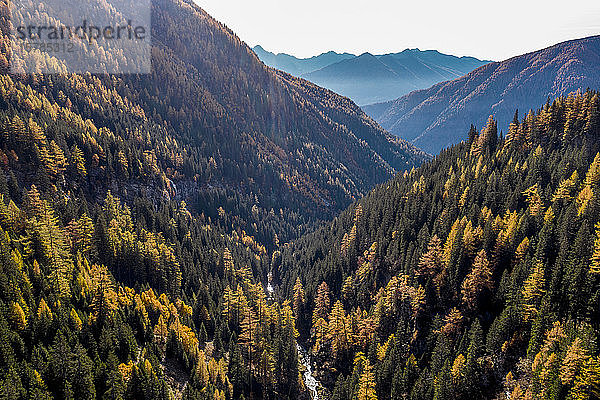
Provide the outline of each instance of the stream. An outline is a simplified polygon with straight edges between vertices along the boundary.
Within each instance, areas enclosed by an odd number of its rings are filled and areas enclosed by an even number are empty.
[[[311,400],[319,400],[319,396],[318,389],[321,385],[319,381],[313,375],[310,355],[300,344],[296,343],[300,363],[304,368],[303,377],[305,385],[309,392]],[[275,289],[272,283],[272,273],[269,271],[268,280],[266,287],[266,292],[269,300],[274,300]]]
[[[300,363],[304,366],[305,370],[303,374],[305,385],[309,391],[312,400],[319,400],[318,388],[320,385],[319,381],[314,377],[312,373],[312,369],[310,357],[305,349],[298,344],[296,344],[299,356]]]

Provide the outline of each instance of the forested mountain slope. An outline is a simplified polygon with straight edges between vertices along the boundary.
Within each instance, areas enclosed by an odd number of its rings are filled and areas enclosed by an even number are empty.
[[[140,179],[141,170],[154,171],[161,182],[157,191],[178,189],[183,197],[211,191],[206,188],[219,187],[237,192],[265,210],[286,208],[291,212],[307,209],[313,218],[329,217],[378,183],[390,178],[395,172],[417,165],[426,158],[421,152],[385,132],[355,106],[343,98],[320,90],[313,85],[291,83],[289,79],[264,66],[250,49],[230,31],[190,2],[163,0],[153,4],[153,75],[111,76],[69,76],[7,77],[5,101],[13,114],[22,110],[23,104],[10,97],[10,89],[21,85],[40,101],[45,97],[50,104],[54,102],[109,132],[105,135],[90,134],[101,145],[96,150],[80,144],[84,159],[89,162],[96,156],[101,161],[91,175],[120,188]],[[118,174],[121,163],[127,162],[127,174]],[[34,112],[44,111],[34,100]],[[60,141],[55,140],[62,150],[69,153]],[[96,185],[101,193],[107,185]]]
[[[328,386],[330,399],[597,399],[600,394],[600,357],[598,348],[600,313],[600,102],[598,92],[561,97],[509,125],[507,139],[499,139],[496,121],[491,118],[480,133],[472,129],[466,141],[442,152],[434,161],[381,185],[326,226],[285,248],[276,264],[295,308],[300,337],[312,350],[323,382]]]
[[[399,170],[421,163],[426,155],[383,131],[354,104],[332,93],[264,66],[244,43],[192,3],[175,0],[153,0],[153,75],[7,75],[10,57],[8,1],[0,2],[0,257],[0,397],[11,399],[180,399],[299,398],[305,393],[298,369],[295,322],[290,304],[273,300],[263,289],[271,263],[271,252],[304,230],[309,223],[329,216]],[[38,62],[53,65],[53,61],[39,55]],[[109,14],[111,4],[100,2]]]
[[[597,67],[600,61],[600,35],[561,43],[548,48],[499,62],[491,63],[477,69],[461,78],[435,85],[428,89],[413,92],[392,102],[365,107],[365,111],[374,118],[385,128],[430,153],[436,154],[446,147],[459,143],[462,138],[460,133],[464,126],[471,123],[481,127],[485,124],[487,115],[493,114],[501,126],[505,126],[511,121],[515,108],[525,113],[537,107],[548,99],[579,90],[600,88],[600,71]]]
[[[165,1],[156,3],[153,21],[155,52],[153,69],[155,74],[148,83],[143,76],[139,83],[144,89],[156,91],[147,101],[151,104],[160,103],[166,87],[168,99],[176,104],[165,104],[160,115],[168,114],[169,106],[178,110],[179,134],[186,136],[185,147],[199,147],[209,160],[208,154],[214,158],[218,170],[228,184],[243,188],[257,197],[264,208],[287,204],[293,211],[310,208],[330,216],[346,202],[364,193],[374,184],[386,179],[397,171],[419,164],[424,158],[423,154],[405,142],[396,140],[371,121],[358,107],[344,99],[306,83],[294,84],[287,78],[264,66],[250,49],[231,32],[195,6],[184,3]],[[187,27],[176,32],[172,31],[171,26]],[[204,101],[194,101],[198,93]],[[181,82],[193,82],[190,88]],[[213,122],[206,118],[219,118]]]

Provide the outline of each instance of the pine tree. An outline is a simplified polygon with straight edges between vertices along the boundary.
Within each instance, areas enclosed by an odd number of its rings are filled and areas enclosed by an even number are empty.
[[[48,390],[47,386],[39,372],[34,369],[30,372],[29,382],[28,395],[28,399],[33,400],[51,400],[52,397]]]
[[[598,134],[600,127],[600,99],[597,93],[592,96],[590,101],[589,108],[589,112],[588,112],[585,126],[584,131],[587,135],[591,135]]]
[[[497,123],[492,115],[488,119],[486,126],[481,132],[477,140],[472,147],[471,154],[475,156],[479,156],[487,150],[492,152],[496,149],[498,142],[498,134]]]
[[[69,282],[70,275],[73,267],[69,252],[69,247],[65,239],[66,236],[58,224],[58,218],[55,216],[54,211],[46,200],[42,200],[36,187],[32,185],[32,189],[27,193],[27,201],[32,214],[30,222],[34,229],[40,245],[52,269],[53,279],[56,291],[66,298],[70,293]]]
[[[21,145],[26,144],[28,140],[27,135],[26,127],[24,122],[16,113],[10,122],[8,129],[11,135],[16,139],[15,144],[19,143]]]
[[[6,374],[4,380],[0,380],[0,391],[3,395],[3,398],[13,400],[24,399],[26,395],[25,387],[24,389],[21,379],[14,366],[9,366]]]
[[[519,136],[519,124],[520,126],[519,117],[519,111],[518,108],[515,112],[513,119],[509,126],[509,128],[506,139],[506,144],[511,145],[514,143],[518,143],[522,140]]]
[[[471,123],[470,129],[468,133],[468,145],[470,149],[473,144],[474,144],[478,137],[478,133],[476,127],[472,124]]]

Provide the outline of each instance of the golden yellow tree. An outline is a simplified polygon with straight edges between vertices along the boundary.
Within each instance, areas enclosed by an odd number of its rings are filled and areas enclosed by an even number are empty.
[[[229,248],[225,248],[223,256],[223,263],[225,272],[231,274],[233,277],[234,271],[234,263],[233,258],[231,252]]]
[[[591,261],[589,271],[590,273],[595,275],[600,274],[600,222],[596,226],[596,240],[595,238],[593,253],[591,257]]]
[[[72,163],[75,167],[77,172],[83,177],[87,177],[87,172],[85,164],[85,160],[83,151],[82,151],[75,145],[72,151],[72,157],[73,159]]]
[[[492,289],[492,273],[488,259],[485,250],[481,250],[476,257],[472,269],[463,282],[461,294],[462,296],[462,302],[470,309],[476,309],[478,305],[478,300],[484,289]]]
[[[293,290],[293,308],[296,318],[298,318],[302,309],[304,305],[305,299],[305,295],[303,286],[301,281],[298,276],[294,285]]]
[[[443,266],[443,256],[442,243],[438,236],[434,235],[430,241],[426,252],[422,256],[419,263],[419,268],[417,271],[417,275],[421,275],[431,277],[435,276],[442,270]]]
[[[349,344],[348,331],[346,324],[346,314],[341,301],[338,300],[334,305],[330,314],[327,334],[327,338],[332,340],[332,349],[334,356],[347,349]]]
[[[9,318],[13,326],[16,330],[20,331],[25,329],[27,325],[27,319],[24,311],[22,307],[16,302],[11,302],[9,309]]]
[[[377,400],[375,378],[372,367],[369,360],[361,353],[358,353],[355,359],[355,365],[362,364],[362,373],[360,374],[357,397],[357,400]]]
[[[317,295],[315,299],[315,307],[313,313],[312,321],[313,325],[320,318],[326,318],[329,313],[331,305],[330,292],[328,285],[324,282],[322,282],[317,291]]]
[[[577,171],[574,171],[570,178],[561,181],[552,198],[552,202],[563,200],[571,200],[573,192],[576,189],[579,178]]]
[[[563,385],[567,385],[573,382],[580,369],[583,364],[589,357],[588,351],[583,346],[581,339],[578,336],[569,347],[560,368],[560,378]]]
[[[537,309],[539,301],[545,292],[544,288],[545,284],[545,277],[544,279],[545,270],[542,263],[538,262],[534,267],[531,273],[525,282],[522,290],[523,302],[523,313],[525,320],[531,320],[537,313]]]
[[[537,216],[541,214],[543,209],[543,202],[541,198],[539,183],[531,187],[522,193],[525,195],[527,202],[529,206],[529,211],[532,216]]]

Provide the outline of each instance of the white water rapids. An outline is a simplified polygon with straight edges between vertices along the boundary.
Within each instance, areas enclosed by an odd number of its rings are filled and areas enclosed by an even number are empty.
[[[310,393],[312,400],[319,400],[318,388],[320,385],[317,379],[313,376],[311,362],[310,357],[304,348],[297,344],[297,348],[299,356],[300,363],[304,366],[305,370],[303,374],[304,381],[306,386]]]
[[[300,362],[304,368],[303,377],[305,385],[308,390],[310,394],[311,400],[319,400],[319,396],[318,389],[321,385],[319,381],[313,376],[311,361],[309,353],[301,346],[297,342],[296,345]],[[269,272],[268,277],[268,281],[266,286],[266,290],[267,294],[269,300],[273,300],[275,295],[275,289],[272,283],[272,273]]]

